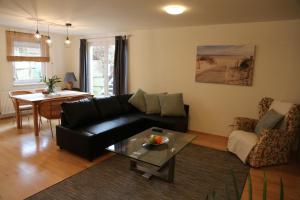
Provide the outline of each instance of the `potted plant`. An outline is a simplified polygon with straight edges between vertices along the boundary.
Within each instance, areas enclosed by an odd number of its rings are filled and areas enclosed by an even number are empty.
[[[47,80],[46,75],[43,80],[43,81],[48,87],[47,91],[50,95],[50,93],[54,93],[55,89],[57,83],[61,82],[61,79],[56,75],[53,76]]]
[[[237,185],[237,181],[234,173],[232,169],[231,171],[231,175],[233,179],[234,188],[235,192],[235,198],[236,200],[240,200],[242,199],[241,194],[240,195],[238,189]],[[252,183],[251,176],[249,173],[248,178],[248,200],[252,200]],[[262,198],[263,200],[267,200],[267,178],[264,171],[264,176],[263,193]],[[284,187],[283,182],[281,177],[280,182],[280,189],[279,187],[280,193],[279,198],[280,200],[284,200]],[[206,196],[206,200],[217,200],[215,191],[213,191]],[[232,199],[230,197],[230,195],[227,186],[226,187],[226,195],[228,200]]]

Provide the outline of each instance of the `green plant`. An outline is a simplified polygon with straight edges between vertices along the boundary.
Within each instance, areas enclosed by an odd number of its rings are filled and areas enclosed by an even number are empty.
[[[240,195],[238,190],[237,181],[234,173],[232,169],[231,172],[231,176],[232,176],[235,193],[235,196],[237,200],[241,200],[241,195]],[[251,176],[249,173],[248,178],[248,200],[252,200],[253,191],[252,190],[252,183]],[[267,178],[265,172],[264,173],[264,177],[263,194],[262,199],[265,200],[267,200]],[[283,182],[281,177],[280,182],[280,200],[284,200],[284,187]],[[206,196],[206,200],[216,200],[216,192],[213,190],[214,191]],[[225,185],[226,194],[227,200],[231,200],[227,185]]]
[[[56,85],[57,83],[61,82],[61,79],[56,75],[53,76],[47,80],[46,75],[43,79],[43,82],[47,84],[46,85],[48,86],[48,91],[49,93],[53,93]]]
[[[216,200],[216,193],[214,190],[211,194],[207,195],[206,200]]]

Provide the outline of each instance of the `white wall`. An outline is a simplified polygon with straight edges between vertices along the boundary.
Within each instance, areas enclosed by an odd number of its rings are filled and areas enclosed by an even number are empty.
[[[77,79],[77,82],[74,83],[74,87],[79,87],[79,70],[80,52],[80,37],[76,36],[70,36],[71,44],[69,48],[68,49],[66,57],[68,64],[68,66],[67,70],[71,72],[74,72]]]
[[[132,92],[140,88],[148,92],[165,92],[173,93],[182,92],[184,95],[184,102],[190,105],[190,125],[188,129],[209,133],[227,136],[231,128],[228,126],[232,123],[235,116],[257,117],[257,106],[260,99],[264,96],[268,96],[282,100],[300,103],[300,63],[299,59],[300,53],[300,20],[286,21],[217,25],[193,27],[134,31],[129,41],[129,87]],[[256,45],[255,67],[254,74],[253,86],[249,87],[216,84],[200,83],[195,82],[196,50],[197,45],[213,45],[216,44],[252,44]]]
[[[12,106],[8,98],[8,91],[11,90],[27,89],[40,88],[45,88],[45,85],[31,85],[13,86],[13,72],[12,63],[7,61],[6,56],[6,39],[5,32],[9,28],[0,27],[0,103],[1,107],[0,112],[2,111],[2,113],[9,112],[12,110]],[[70,49],[66,48],[64,44],[65,35],[51,34],[51,38],[53,42],[50,48],[50,61],[47,65],[47,75],[57,75],[63,79],[65,72],[69,69],[72,64],[70,61],[71,59],[68,57]],[[17,30],[15,31],[29,32],[25,30]]]

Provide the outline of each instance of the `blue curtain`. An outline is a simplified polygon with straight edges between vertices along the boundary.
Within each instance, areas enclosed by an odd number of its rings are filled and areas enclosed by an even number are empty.
[[[85,39],[81,39],[80,42],[80,72],[79,76],[80,82],[80,91],[84,92],[88,92],[89,90],[89,86],[88,88],[89,83],[88,68],[88,64],[87,47],[87,40]]]

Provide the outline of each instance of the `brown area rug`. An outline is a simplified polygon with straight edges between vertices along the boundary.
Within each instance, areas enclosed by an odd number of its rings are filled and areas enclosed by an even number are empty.
[[[228,152],[216,150],[192,144],[190,144],[180,152],[176,157],[175,176],[174,183],[168,183],[155,178],[148,180],[135,172],[129,170],[129,159],[122,156],[116,155],[108,159],[66,179],[26,199],[34,200],[41,199],[62,199],[66,200],[73,199],[94,199],[115,200],[120,199],[124,200],[153,199],[161,200],[176,199],[195,199],[200,200],[205,199],[206,195],[214,190],[218,199],[226,199],[226,193],[225,186],[227,186],[231,199],[235,199],[232,177],[230,174],[230,169],[234,170],[237,179],[239,191],[241,194],[249,171],[249,167],[245,165],[237,158]]]

